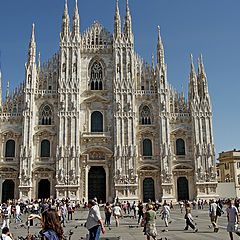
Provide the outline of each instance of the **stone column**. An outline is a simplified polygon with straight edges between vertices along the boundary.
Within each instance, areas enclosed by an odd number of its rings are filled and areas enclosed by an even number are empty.
[[[86,166],[85,169],[85,201],[88,201],[88,173],[90,169],[90,166]]]
[[[106,164],[106,166],[104,166],[104,168],[106,175],[106,201],[109,201],[109,168]]]

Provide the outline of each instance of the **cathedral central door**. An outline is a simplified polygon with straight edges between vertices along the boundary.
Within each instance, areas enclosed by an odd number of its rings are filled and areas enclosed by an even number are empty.
[[[13,181],[14,180],[5,180],[2,185],[2,203],[6,203],[9,199],[10,200],[14,199],[14,191],[15,185]]]
[[[149,201],[149,199],[152,199],[150,200],[155,201],[155,196],[154,181],[152,178],[145,178],[143,182],[143,202],[145,202],[145,203]]]
[[[88,199],[92,199],[96,197],[99,203],[102,202],[102,203],[106,202],[106,174],[104,168],[102,167],[92,166],[88,174]]]
[[[177,181],[178,198],[178,201],[183,200],[189,200],[189,195],[188,180],[187,181],[186,177],[179,177]]]
[[[41,179],[38,184],[38,199],[45,199],[50,198],[50,183],[48,179]]]

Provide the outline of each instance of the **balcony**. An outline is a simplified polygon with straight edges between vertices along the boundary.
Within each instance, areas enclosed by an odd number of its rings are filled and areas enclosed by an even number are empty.
[[[84,143],[93,143],[97,142],[108,143],[111,141],[111,137],[110,132],[83,132],[81,136],[81,141]]]

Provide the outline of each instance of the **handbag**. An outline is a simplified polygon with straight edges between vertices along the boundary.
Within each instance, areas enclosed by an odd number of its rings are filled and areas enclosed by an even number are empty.
[[[145,227],[146,223],[146,220],[144,219],[142,219],[141,223],[141,227]]]

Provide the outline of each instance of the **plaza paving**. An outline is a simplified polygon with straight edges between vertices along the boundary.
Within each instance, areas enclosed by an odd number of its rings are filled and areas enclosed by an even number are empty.
[[[225,240],[229,239],[228,233],[226,232],[227,220],[225,213],[219,220],[219,224],[220,228],[218,233],[213,233],[213,229],[209,227],[210,223],[208,213],[208,209],[200,210],[193,210],[192,214],[197,224],[199,230],[196,234],[191,230],[185,231],[183,230],[185,226],[184,213],[181,214],[179,208],[175,208],[171,213],[171,219],[172,223],[169,225],[168,232],[162,232],[166,229],[163,222],[158,213],[158,217],[156,222],[158,233],[158,239],[179,240],[188,240],[192,239],[197,240],[212,239]],[[142,240],[147,238],[143,235],[142,228],[137,224],[137,220],[134,219],[128,215],[127,215],[120,220],[120,227],[116,228],[114,218],[112,218],[112,222],[111,231],[106,227],[106,233],[101,235],[101,240],[115,240],[119,239],[126,240]],[[71,237],[72,240],[86,239],[87,229],[83,226],[86,220],[87,215],[88,211],[76,211],[73,215],[73,220],[67,222],[67,227],[64,228],[64,235],[69,236],[69,230],[73,230],[73,234]],[[26,236],[27,232],[27,228],[25,224],[26,220],[26,216],[24,214],[22,217],[24,221],[21,223],[15,224],[12,218],[11,222],[10,229],[14,236],[15,239],[18,236]],[[41,228],[39,220],[34,220],[34,225],[31,229],[31,234],[38,234]],[[238,239],[238,236],[234,235],[234,239]],[[103,218],[105,213],[101,212]]]

